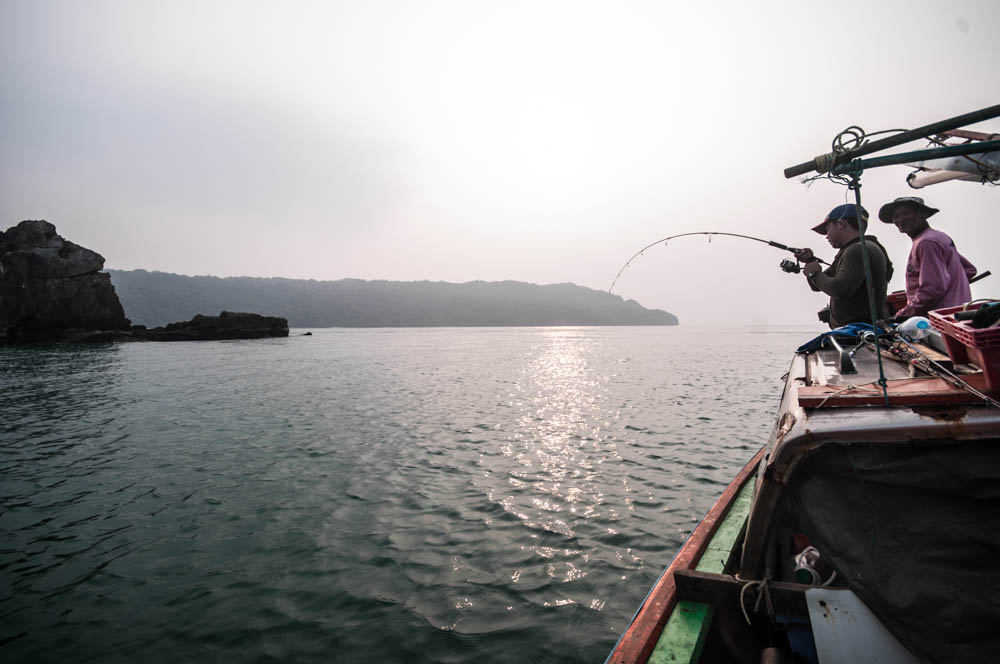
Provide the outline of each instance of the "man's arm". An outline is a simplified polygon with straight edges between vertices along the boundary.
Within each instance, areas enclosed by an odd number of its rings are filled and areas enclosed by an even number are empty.
[[[817,292],[821,292],[816,282],[817,277],[825,273],[824,272],[817,262],[817,271],[812,273],[808,272],[809,271],[804,272],[806,277],[807,283],[813,291]],[[827,268],[827,272],[828,271],[833,268]]]
[[[821,292],[815,282],[816,276],[823,270],[820,264],[810,248],[803,248],[795,250],[795,256],[797,260],[806,264],[803,269],[803,273],[807,279],[807,283],[814,292]],[[828,272],[832,267],[827,269]]]
[[[860,244],[856,243],[847,248],[842,258],[838,264],[837,272],[831,274],[829,268],[827,271],[818,273],[809,280],[810,286],[833,297],[846,297],[856,292],[859,287],[864,283],[865,276]]]

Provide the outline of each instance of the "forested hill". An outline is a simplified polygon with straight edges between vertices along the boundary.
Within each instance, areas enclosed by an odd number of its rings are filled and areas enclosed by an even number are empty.
[[[274,278],[189,276],[142,270],[108,270],[125,312],[135,325],[157,326],[190,319],[196,314],[217,315],[222,310],[248,312],[284,317],[294,327],[527,326],[567,325],[677,325],[677,317],[664,311],[647,309],[632,300],[572,284],[538,285],[514,281],[465,283],[369,281],[354,279],[323,281]]]

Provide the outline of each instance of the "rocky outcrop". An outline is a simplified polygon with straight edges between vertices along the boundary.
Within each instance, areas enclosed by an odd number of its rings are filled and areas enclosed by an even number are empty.
[[[273,337],[289,337],[289,330],[286,318],[264,316],[250,313],[237,313],[224,311],[218,316],[197,315],[190,321],[172,323],[165,326],[148,329],[141,325],[122,330],[98,330],[68,329],[61,334],[58,341],[70,343],[90,343],[144,341],[208,341],[254,339]]]
[[[289,331],[287,319],[248,313],[221,312],[219,316],[196,315],[192,320],[151,329],[141,326],[132,326],[124,311],[108,274],[101,272],[105,259],[95,252],[68,241],[57,234],[54,225],[44,220],[28,220],[0,233],[0,343],[55,341],[76,342],[135,341],[184,341],[288,337]]]
[[[290,334],[286,318],[264,316],[252,313],[241,313],[222,311],[219,316],[196,315],[191,321],[173,323],[165,326],[146,330],[139,327],[133,328],[133,336],[140,340],[169,341],[220,340],[235,339],[253,339],[269,337],[286,337]]]
[[[92,331],[120,331],[129,329],[131,325],[125,314],[108,274],[100,272],[105,260],[100,254],[70,242],[58,235],[54,225],[44,220],[26,220],[0,234],[0,342],[44,341],[64,339]]]

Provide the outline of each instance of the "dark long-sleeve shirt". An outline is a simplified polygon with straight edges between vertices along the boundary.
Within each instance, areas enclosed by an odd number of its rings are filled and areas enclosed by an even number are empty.
[[[807,279],[811,289],[830,295],[830,328],[857,322],[871,323],[871,319],[860,238],[857,238],[841,248],[830,267]],[[886,300],[887,284],[892,272],[892,265],[885,250],[875,236],[865,235],[869,256],[877,318],[886,317]]]

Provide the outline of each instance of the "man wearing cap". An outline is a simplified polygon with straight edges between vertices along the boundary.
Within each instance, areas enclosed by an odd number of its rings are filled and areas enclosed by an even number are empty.
[[[857,206],[852,203],[835,207],[818,226],[811,230],[825,235],[831,246],[839,250],[830,267],[824,271],[810,249],[806,248],[796,251],[796,258],[806,263],[802,270],[812,290],[830,294],[830,316],[828,322],[831,328],[857,322],[872,322],[864,266]],[[873,235],[864,235],[869,259],[877,318],[884,318],[887,286],[892,274],[892,265],[884,248]],[[868,212],[861,206],[861,219],[867,226]]]
[[[900,318],[918,315],[926,315],[930,310],[961,305],[971,300],[970,278],[975,277],[977,270],[973,265],[958,253],[954,243],[949,236],[930,227],[926,219],[940,210],[927,206],[920,197],[900,197],[880,208],[879,217],[882,222],[894,224],[899,231],[906,234],[913,240],[907,264],[905,289],[907,298],[907,305],[895,313]]]

